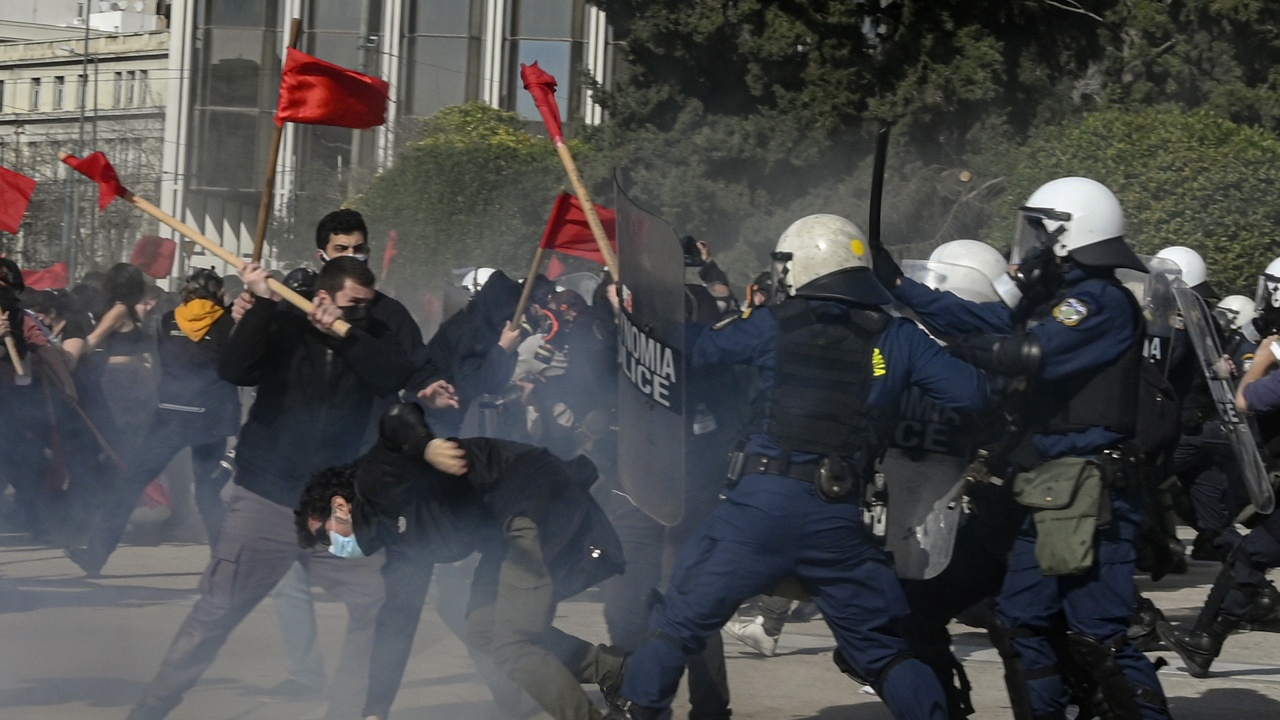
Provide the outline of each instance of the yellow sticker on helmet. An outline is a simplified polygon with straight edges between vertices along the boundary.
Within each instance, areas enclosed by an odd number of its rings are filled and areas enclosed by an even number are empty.
[[[864,244],[860,239],[855,238],[851,240],[850,246],[853,253],[858,256],[866,255],[866,248]]]

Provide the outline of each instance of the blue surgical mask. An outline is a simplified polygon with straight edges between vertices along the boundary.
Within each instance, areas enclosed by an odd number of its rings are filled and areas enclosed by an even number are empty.
[[[341,535],[334,531],[328,531],[330,541],[329,548],[329,552],[334,555],[341,558],[358,558],[366,556],[359,546],[354,535],[346,536]]]

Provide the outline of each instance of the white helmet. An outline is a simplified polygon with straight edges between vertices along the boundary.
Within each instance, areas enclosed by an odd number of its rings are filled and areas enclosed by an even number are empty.
[[[1145,271],[1145,266],[1124,240],[1125,225],[1123,212],[1117,197],[1104,185],[1091,179],[1079,177],[1064,177],[1044,184],[1033,193],[1019,210],[1020,216],[1011,260],[1011,264],[1020,264],[1036,247],[1051,252],[1059,258],[1070,257],[1074,262],[1088,266],[1122,268]]]
[[[1269,264],[1259,278],[1255,298],[1255,310],[1260,314],[1272,310],[1280,309],[1280,256]]]
[[[460,284],[463,289],[467,290],[470,296],[474,298],[479,292],[495,271],[495,268],[482,267],[469,270],[464,276]]]
[[[828,214],[815,214],[797,220],[781,234],[773,254],[775,292],[778,297],[793,296],[836,299],[871,305],[884,305],[892,302],[892,297],[873,275],[871,252],[864,233],[850,221],[842,217]]]
[[[1240,332],[1247,339],[1251,342],[1256,343],[1261,339],[1258,332],[1253,323],[1253,319],[1257,316],[1256,305],[1253,300],[1241,295],[1230,295],[1217,303],[1214,313],[1224,327]]]
[[[959,239],[944,243],[933,250],[928,260],[932,262],[940,262],[968,267],[980,272],[992,281],[1008,272],[1008,262],[998,250],[987,243],[970,239]]]
[[[1182,280],[1190,287],[1198,290],[1200,294],[1212,296],[1217,295],[1208,282],[1207,267],[1202,257],[1193,249],[1183,246],[1172,246],[1160,250],[1154,257],[1170,260],[1180,268]]]

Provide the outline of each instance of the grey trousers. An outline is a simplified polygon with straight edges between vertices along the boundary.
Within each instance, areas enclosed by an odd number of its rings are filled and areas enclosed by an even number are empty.
[[[341,559],[322,549],[307,552],[297,546],[292,509],[270,501],[237,485],[232,488],[220,537],[199,585],[201,595],[175,636],[155,677],[146,687],[138,705],[147,708],[153,716],[161,716],[180,703],[184,693],[196,684],[234,628],[266,597],[296,562],[301,563],[313,580],[346,603],[349,616],[343,647],[328,693],[330,704],[328,717],[355,717],[364,696],[375,621],[384,596],[380,567],[383,558]]]
[[[494,553],[483,558],[473,585],[467,622],[468,638],[472,646],[490,655],[496,665],[527,692],[554,720],[599,720],[603,716],[580,687],[582,683],[609,683],[621,670],[621,655],[604,652],[602,648],[552,627],[557,605],[554,586],[543,561],[537,526],[526,517],[514,517],[507,523],[505,554]]]

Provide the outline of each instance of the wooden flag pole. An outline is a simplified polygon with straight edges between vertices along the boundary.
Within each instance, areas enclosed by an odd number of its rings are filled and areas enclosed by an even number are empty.
[[[528,275],[523,286],[519,300],[511,320],[512,325],[518,325],[521,318],[528,304],[538,272],[545,254],[545,250],[540,243],[539,243]]]
[[[590,228],[611,275],[615,283],[620,282],[617,257],[608,238],[567,144],[560,140],[556,142],[556,149],[565,168],[574,191],[582,206]]]
[[[143,198],[126,189],[121,197],[158,221],[200,245],[220,259],[238,270],[245,265],[246,261],[221,246],[193,228],[170,215]],[[314,310],[314,304],[283,284],[273,278],[267,280],[270,288],[288,302],[308,313]],[[345,337],[352,327],[346,320],[339,319],[332,326],[332,331],[341,337]],[[65,159],[70,154],[62,152],[59,159]]]
[[[271,209],[277,165],[283,132],[283,124],[277,124],[273,132],[264,184],[255,236],[252,260],[256,262],[260,262],[264,245],[266,232]],[[296,49],[299,40],[300,30],[300,18],[292,18],[288,49]]]

